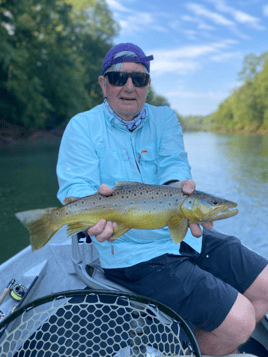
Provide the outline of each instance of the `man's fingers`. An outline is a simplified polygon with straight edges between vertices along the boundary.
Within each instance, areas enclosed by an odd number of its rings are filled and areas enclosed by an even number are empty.
[[[111,236],[113,232],[113,225],[111,221],[107,221],[105,225],[103,230],[100,234],[96,235],[96,239],[100,242],[103,242],[109,239]]]
[[[202,223],[201,224],[204,228],[208,230],[212,228],[213,227],[213,223],[214,222],[211,221]]]
[[[199,225],[195,223],[189,223],[190,230],[194,237],[198,238],[202,236],[202,231]],[[206,222],[200,224],[206,229],[211,229],[213,226],[213,222],[209,221],[211,222]]]
[[[195,189],[196,186],[194,181],[190,180],[186,180],[182,187],[182,191],[187,194],[191,194]]]
[[[88,229],[88,231],[87,231],[89,236],[95,236],[96,238],[99,242],[103,242],[110,239],[112,234],[113,234],[113,228],[118,225],[117,223],[108,221],[107,223],[104,219],[99,220],[95,225]]]
[[[104,229],[106,224],[106,220],[104,219],[99,220],[94,226],[93,226],[88,229],[88,231],[87,231],[89,236],[95,236],[103,232]]]
[[[198,238],[202,236],[202,231],[199,225],[195,223],[189,223],[189,225],[191,232],[194,237]]]
[[[113,191],[110,187],[105,184],[101,184],[98,191],[101,195],[106,196],[108,196],[112,194],[113,192]]]

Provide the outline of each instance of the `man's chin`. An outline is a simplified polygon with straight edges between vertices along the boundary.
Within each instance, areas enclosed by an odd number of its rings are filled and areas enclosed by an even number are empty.
[[[124,110],[116,111],[116,114],[121,118],[124,120],[126,120],[130,121],[134,119],[140,112],[140,110],[136,110],[138,109],[134,110]]]

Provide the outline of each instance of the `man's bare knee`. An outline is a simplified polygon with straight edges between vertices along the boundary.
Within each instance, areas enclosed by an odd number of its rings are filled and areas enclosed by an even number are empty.
[[[232,308],[229,312],[225,319],[218,328],[209,333],[198,329],[195,333],[197,339],[202,353],[207,354],[227,354],[236,351],[238,347],[247,341],[254,330],[256,324],[254,307],[249,300],[239,293],[238,296]]]
[[[242,295],[238,293],[238,296],[232,308],[227,316],[220,326],[213,332],[217,334],[221,334],[224,339],[233,343],[238,347],[239,346],[247,341],[254,330],[256,325],[255,312],[254,308],[250,301]]]

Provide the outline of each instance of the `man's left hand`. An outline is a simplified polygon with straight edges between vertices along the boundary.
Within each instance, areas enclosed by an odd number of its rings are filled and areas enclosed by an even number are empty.
[[[192,180],[183,180],[185,181],[181,181],[170,184],[173,186],[181,187],[183,192],[187,194],[191,194],[195,189],[196,186],[194,181]],[[189,223],[189,227],[193,236],[197,238],[202,236],[202,231],[199,225],[199,224],[193,223]],[[205,222],[200,224],[203,226],[206,229],[211,229],[213,226],[213,222]]]

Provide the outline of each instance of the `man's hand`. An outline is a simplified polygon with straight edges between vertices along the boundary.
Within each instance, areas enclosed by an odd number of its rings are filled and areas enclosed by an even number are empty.
[[[181,187],[183,192],[187,194],[191,194],[195,189],[196,186],[194,181],[190,180],[183,180],[185,181],[181,181],[170,184],[173,186]],[[202,236],[202,231],[199,225],[199,224],[193,223],[189,223],[189,227],[193,236],[197,238]],[[200,224],[203,226],[206,229],[211,229],[213,226],[213,222],[205,222]]]
[[[113,232],[113,228],[118,225],[116,224],[118,223],[108,221],[108,222],[104,219],[100,219],[95,225],[88,229],[88,232],[87,230],[89,236],[95,236],[96,238],[99,242],[103,242],[110,239]],[[103,183],[99,188],[98,192],[102,195],[104,196],[108,196],[112,194],[113,190]]]

